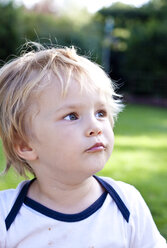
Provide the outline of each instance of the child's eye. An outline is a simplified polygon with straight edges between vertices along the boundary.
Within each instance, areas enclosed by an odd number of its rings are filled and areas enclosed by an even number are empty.
[[[79,119],[78,118],[77,114],[75,113],[71,113],[67,115],[63,118],[66,120],[70,120],[71,121]]]
[[[105,110],[100,110],[96,113],[96,117],[99,118],[103,118],[107,116],[107,111]]]

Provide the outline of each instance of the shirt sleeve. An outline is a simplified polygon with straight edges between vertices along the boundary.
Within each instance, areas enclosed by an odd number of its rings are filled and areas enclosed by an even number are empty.
[[[5,244],[6,232],[6,228],[4,218],[2,216],[2,212],[0,207],[0,246],[1,248],[5,248]]]
[[[133,204],[131,207],[131,214],[130,218],[131,226],[131,243],[130,247],[133,248],[167,248],[167,244],[165,239],[162,237],[157,228],[152,217],[151,213],[144,200],[138,191],[134,188],[132,189],[134,190],[133,197]]]

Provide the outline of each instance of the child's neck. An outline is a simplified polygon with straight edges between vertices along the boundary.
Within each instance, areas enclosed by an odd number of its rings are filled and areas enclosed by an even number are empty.
[[[78,184],[73,185],[65,184],[55,181],[46,182],[46,181],[41,183],[39,180],[34,181],[28,193],[28,196],[36,201],[49,208],[56,211],[68,214],[71,214],[78,213],[86,209],[98,199],[104,191],[104,190],[94,177],[89,177],[89,178],[85,180],[85,181]]]

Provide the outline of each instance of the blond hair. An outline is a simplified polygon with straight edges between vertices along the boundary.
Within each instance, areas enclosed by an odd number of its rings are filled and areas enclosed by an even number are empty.
[[[55,75],[57,79],[56,82],[60,84],[62,91],[62,96],[66,96],[70,82],[70,78],[74,77],[81,86],[81,91],[83,87],[87,90],[99,90],[99,92],[105,93],[111,112],[111,124],[114,125],[114,120],[121,109],[121,104],[114,98],[118,96],[114,91],[114,87],[113,83],[104,71],[100,67],[100,66],[92,62],[85,57],[78,55],[74,47],[68,48],[45,48],[39,44],[34,45],[39,49],[27,52],[9,62],[0,69],[0,134],[3,144],[4,151],[6,156],[6,166],[5,173],[12,165],[20,175],[25,176],[27,171],[34,173],[30,165],[16,153],[14,145],[16,143],[17,137],[21,137],[24,141],[28,141],[28,129],[27,116],[30,112],[33,98],[38,96],[39,92],[44,90],[44,87],[50,83],[50,77],[51,73]]]

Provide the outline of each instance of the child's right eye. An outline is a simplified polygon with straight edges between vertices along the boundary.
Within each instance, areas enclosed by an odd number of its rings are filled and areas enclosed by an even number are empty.
[[[79,119],[78,118],[76,113],[71,113],[67,115],[63,118],[66,120],[70,120],[71,121]]]

